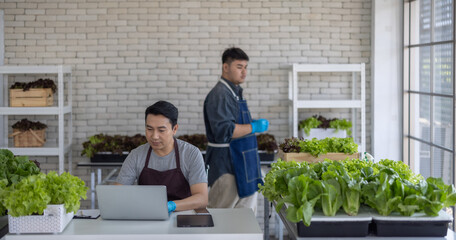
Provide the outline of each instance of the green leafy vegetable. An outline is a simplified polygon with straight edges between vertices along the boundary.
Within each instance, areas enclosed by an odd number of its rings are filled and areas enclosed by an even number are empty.
[[[258,150],[263,150],[267,152],[268,153],[274,153],[278,148],[278,146],[275,138],[273,135],[265,133],[261,133],[263,134],[258,134],[256,137],[258,145]]]
[[[322,122],[318,120],[314,117],[311,117],[299,122],[298,128],[300,129],[304,129],[304,132],[308,135],[310,134],[310,130],[313,128],[318,128]]]
[[[24,178],[28,176],[37,174],[41,171],[34,162],[29,160],[27,156],[16,156],[10,151],[6,149],[0,149],[0,211],[0,216],[5,215],[6,209],[2,203],[2,199],[4,198],[5,190],[8,186],[10,186],[19,182]]]
[[[314,209],[322,210],[325,215],[334,216],[341,207],[349,215],[357,215],[360,205],[366,205],[374,209],[380,214],[386,216],[396,211],[405,216],[410,216],[417,212],[423,212],[429,216],[435,216],[445,207],[454,206],[456,202],[456,191],[453,185],[446,185],[441,178],[432,178],[424,179],[421,175],[413,173],[405,164],[391,160],[384,159],[377,163],[357,159],[338,161],[326,160],[318,163],[294,162],[284,162],[279,159],[277,163],[272,164],[272,169],[265,177],[264,186],[260,186],[260,190],[268,200],[277,202],[277,211],[286,205],[287,219],[294,222],[302,221],[306,226],[310,225]]]
[[[64,204],[67,212],[76,212],[79,208],[81,198],[86,199],[86,193],[88,189],[83,181],[77,177],[73,176],[68,173],[64,173],[60,176],[56,173],[52,171],[48,174],[40,173],[40,174],[28,176],[19,182],[8,187],[4,190],[3,197],[3,204],[8,210],[8,214],[14,217],[31,215],[34,214],[42,214],[48,204]]]
[[[375,181],[370,182],[363,186],[362,190],[362,194],[364,199],[364,203],[377,210],[379,214],[385,216],[389,215],[392,211],[396,210],[396,206],[401,202],[401,196],[395,196],[392,190],[391,186],[395,180],[394,174],[391,175],[384,170]]]
[[[348,136],[351,136],[352,132],[351,133],[352,124],[351,122],[346,120],[347,119],[339,119],[335,118],[331,119],[326,119],[325,117],[316,115],[314,116],[306,119],[299,122],[298,127],[298,129],[304,129],[304,132],[308,135],[310,134],[310,130],[313,128],[323,128],[325,129],[330,128],[334,128],[336,132],[340,130],[344,130],[347,132]]]
[[[358,145],[354,142],[352,138],[334,138],[327,138],[319,140],[315,138],[311,140],[303,140],[295,138],[285,139],[285,142],[280,145],[281,150],[286,153],[291,152],[306,152],[312,155],[317,157],[322,154],[331,153],[341,153],[352,154],[358,152]]]
[[[352,134],[351,130],[352,126],[352,124],[351,122],[346,120],[347,119],[335,119],[330,122],[330,128],[334,128],[336,132],[340,130],[344,130],[346,131],[348,136],[351,136]]]
[[[309,226],[311,221],[311,217],[314,211],[314,207],[320,197],[322,191],[321,186],[318,181],[316,181],[309,177],[304,175],[299,175],[301,176],[296,176],[290,179],[288,187],[289,189],[289,194],[285,196],[283,200],[279,200],[277,205],[277,209],[281,209],[284,203],[292,204],[286,209],[287,215],[287,219],[293,222],[298,222],[302,220],[305,225]]]
[[[177,139],[179,139],[189,143],[195,146],[200,150],[202,151],[206,150],[208,145],[208,141],[206,135],[204,134],[192,134],[190,135],[186,134],[184,135],[178,136]]]
[[[146,137],[140,134],[137,134],[131,137],[129,136],[124,136],[118,135],[112,136],[101,134],[97,134],[89,137],[89,141],[83,142],[83,150],[81,156],[85,155],[88,157],[93,157],[95,153],[100,152],[110,152],[114,154],[118,154],[122,155],[124,151],[129,152],[139,146],[147,142]]]

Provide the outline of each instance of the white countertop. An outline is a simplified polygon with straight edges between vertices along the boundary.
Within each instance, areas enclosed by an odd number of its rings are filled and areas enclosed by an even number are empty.
[[[73,219],[62,233],[56,234],[7,234],[5,240],[20,240],[24,239],[43,240],[105,240],[120,240],[167,239],[184,239],[188,240],[213,239],[219,240],[228,239],[234,239],[238,240],[247,239],[263,239],[263,234],[253,213],[250,209],[209,209],[214,221],[214,227],[183,228],[177,227],[176,216],[182,214],[193,214],[193,211],[181,212],[173,213],[168,221],[142,221],[104,220],[100,218],[95,220],[85,219]]]

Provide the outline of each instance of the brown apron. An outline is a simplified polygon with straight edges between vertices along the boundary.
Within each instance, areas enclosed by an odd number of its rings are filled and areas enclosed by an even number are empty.
[[[138,182],[139,185],[166,185],[167,191],[168,201],[180,200],[191,196],[190,186],[188,182],[185,178],[181,170],[180,165],[180,158],[176,139],[174,139],[174,147],[176,163],[176,168],[164,171],[160,171],[148,168],[150,156],[152,149],[153,148],[149,147],[144,167],[139,177]]]

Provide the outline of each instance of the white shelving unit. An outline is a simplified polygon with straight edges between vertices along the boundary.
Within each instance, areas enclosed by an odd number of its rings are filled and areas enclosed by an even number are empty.
[[[58,156],[59,162],[59,173],[64,173],[65,154],[68,154],[68,171],[71,172],[72,160],[71,152],[72,138],[72,89],[71,74],[72,70],[70,66],[56,65],[50,66],[0,66],[0,72],[3,76],[0,80],[4,82],[0,85],[3,95],[3,103],[0,107],[0,116],[3,117],[2,135],[0,141],[0,148],[5,148],[10,150],[16,155],[39,156]],[[58,115],[58,137],[57,146],[49,146],[46,144],[42,147],[19,148],[11,147],[8,143],[8,115]],[[57,106],[45,107],[9,107],[9,96],[8,75],[17,75],[20,74],[36,74],[57,75]],[[67,130],[67,139],[65,142],[65,121],[64,116],[69,114]],[[65,83],[67,90],[67,98],[65,104]]]
[[[352,109],[353,137],[356,140],[356,129],[357,121],[355,109],[360,109],[361,121],[361,137],[360,152],[364,154],[366,145],[365,98],[365,63],[360,64],[293,64],[292,69],[289,73],[289,97],[290,103],[289,108],[290,124],[290,135],[294,137],[298,137],[298,109],[321,108],[341,108]],[[322,73],[324,72],[335,73],[352,72],[352,99],[348,100],[298,100],[298,73]],[[360,75],[360,99],[356,99],[356,89],[357,75]]]

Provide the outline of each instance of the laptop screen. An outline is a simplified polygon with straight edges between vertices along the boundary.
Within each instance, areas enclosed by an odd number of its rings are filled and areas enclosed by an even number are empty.
[[[169,218],[167,206],[167,197],[166,186],[158,185],[97,185],[96,190],[100,214],[103,219],[134,220],[165,220]]]

